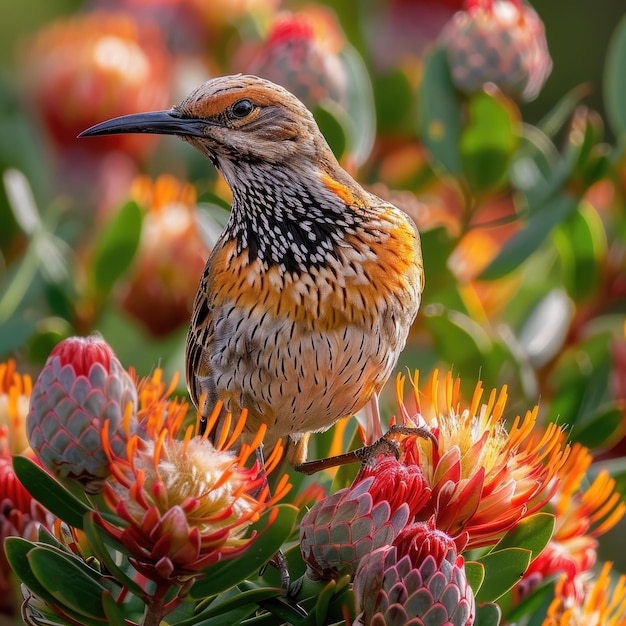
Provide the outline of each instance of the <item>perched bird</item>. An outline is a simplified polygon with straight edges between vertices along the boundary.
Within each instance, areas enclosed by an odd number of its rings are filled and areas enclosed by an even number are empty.
[[[363,189],[338,163],[308,109],[286,89],[256,76],[234,75],[208,80],[171,110],[128,115],[105,122],[84,131],[81,136],[121,133],[151,133],[176,135],[199,149],[221,173],[233,192],[232,208],[228,222],[207,261],[197,293],[186,345],[187,385],[195,406],[206,396],[205,406],[199,407],[206,419],[219,399],[235,417],[245,407],[249,413],[242,441],[249,440],[261,423],[268,424],[264,444],[271,447],[280,437],[291,442],[291,460],[298,468],[305,459],[309,432],[326,430],[341,418],[364,410],[376,435],[377,396],[394,368],[419,307],[424,277],[419,235],[412,220],[399,209]]]

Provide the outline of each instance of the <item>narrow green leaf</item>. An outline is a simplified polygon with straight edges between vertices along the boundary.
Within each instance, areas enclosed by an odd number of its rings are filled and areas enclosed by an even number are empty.
[[[436,163],[443,167],[450,175],[458,177],[462,175],[463,171],[459,149],[459,143],[462,126],[462,111],[460,98],[451,80],[446,52],[443,47],[435,47],[425,59],[421,83],[419,88],[417,108],[417,127],[421,140]]]
[[[531,561],[532,551],[515,548],[509,548],[492,552],[479,559],[485,569],[485,577],[483,583],[476,596],[476,603],[493,602],[508,591],[521,579]]]
[[[555,522],[554,514],[539,512],[524,519],[513,529],[506,533],[498,543],[493,551],[499,551],[506,548],[519,548],[531,551],[531,560],[536,558],[549,542],[553,533]]]
[[[111,554],[105,542],[105,536],[110,542],[110,539],[95,522],[93,512],[88,512],[85,517],[83,528],[94,554],[99,561],[104,564],[109,573],[122,585],[127,588],[130,592],[139,597],[144,597],[144,590],[129,576],[121,569],[116,561]]]
[[[607,446],[617,443],[624,435],[626,428],[623,422],[623,408],[619,406],[617,402],[609,402],[598,408],[590,418],[586,419],[584,425],[574,429],[572,433],[572,439],[587,447],[592,448]]]
[[[494,280],[502,277],[514,271],[544,242],[555,227],[569,217],[577,209],[579,199],[563,194],[558,194],[546,202],[542,209],[530,215],[524,228],[511,238],[504,246],[496,257],[482,273],[479,277],[482,280]]]
[[[476,606],[476,615],[474,623],[474,626],[498,626],[501,620],[502,614],[499,606],[492,603],[487,603]]]
[[[260,568],[266,564],[276,553],[291,533],[298,513],[298,509],[290,505],[281,504],[274,507],[264,514],[260,520],[252,526],[252,530],[256,530],[259,535],[245,554],[245,558],[226,560],[215,564],[204,570],[205,577],[197,581],[190,590],[189,595],[192,599],[200,599],[216,595],[257,574]],[[268,522],[274,515],[276,516],[268,527]]]
[[[520,600],[515,604],[511,603],[512,609],[504,611],[507,623],[516,623],[522,620],[525,616],[534,615],[545,615],[549,605],[554,598],[554,581],[545,582],[545,581],[530,592],[530,594]]]
[[[626,15],[618,24],[610,40],[607,52],[603,80],[603,93],[607,117],[614,133],[619,136],[626,132]]]
[[[497,93],[493,94],[479,92],[470,98],[468,104],[468,120],[461,133],[460,142],[460,151],[464,174],[472,189],[478,192],[486,192],[496,189],[505,182],[510,164],[520,141],[521,123],[519,111],[510,100]]]
[[[125,615],[122,609],[113,596],[109,591],[105,591],[102,596],[102,604],[106,618],[106,623],[110,626],[128,626],[128,621],[126,621]]]
[[[107,294],[116,282],[127,270],[136,252],[140,240],[142,225],[142,213],[138,204],[132,200],[123,205],[106,227],[98,239],[94,253],[91,270],[93,275],[94,286],[99,293]]]
[[[108,590],[95,579],[101,576],[84,563],[71,556],[47,547],[36,547],[28,553],[28,557],[32,571],[42,586],[62,604],[74,612],[90,619],[105,622],[106,617],[102,604],[102,594]]]
[[[44,470],[31,460],[22,456],[14,456],[13,461],[13,468],[18,478],[33,497],[59,518],[71,526],[81,529],[84,515],[91,509],[72,494],[60,483]]]

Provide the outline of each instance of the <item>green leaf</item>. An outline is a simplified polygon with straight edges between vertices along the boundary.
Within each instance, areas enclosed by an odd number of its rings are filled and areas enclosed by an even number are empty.
[[[102,596],[102,604],[108,626],[128,626],[128,621],[126,621],[125,615],[122,609],[113,596],[109,591],[105,591]]]
[[[425,59],[422,78],[419,89],[417,107],[417,127],[422,142],[436,163],[443,167],[446,172],[455,177],[461,177],[463,170],[459,149],[459,144],[462,126],[462,114],[460,98],[452,82],[445,49],[441,47],[435,47]]]
[[[99,235],[94,252],[91,269],[93,277],[93,283],[98,293],[107,294],[119,278],[124,275],[134,257],[139,244],[142,227],[142,213],[138,203],[129,200],[118,212]]]
[[[550,580],[543,582],[526,596],[514,603],[509,603],[512,608],[508,610],[504,607],[504,611],[507,623],[516,623],[523,620],[525,616],[534,615],[546,615],[547,610],[554,597],[554,582]]]
[[[485,568],[485,577],[482,585],[476,595],[476,602],[479,603],[495,601],[515,585],[520,580],[530,564],[532,554],[530,550],[525,550],[517,548],[509,548],[488,553],[479,559]]]
[[[607,52],[603,80],[603,92],[607,118],[615,135],[619,136],[626,132],[626,16],[619,22],[610,40]]]
[[[4,549],[6,558],[12,570],[31,592],[45,601],[49,602],[53,602],[54,598],[40,582],[31,569],[30,562],[28,558],[29,553],[38,545],[19,537],[9,537],[5,540]]]
[[[106,616],[102,604],[102,597],[107,590],[97,579],[101,578],[97,572],[75,557],[48,547],[35,547],[28,553],[28,557],[32,571],[43,587],[56,598],[59,603],[73,612],[93,620],[106,622]]]
[[[475,561],[467,561],[464,565],[467,580],[476,596],[484,580],[485,574],[484,564]]]
[[[409,80],[406,73],[399,67],[394,67],[390,71],[374,77],[375,82],[374,91],[378,124],[379,130],[385,132],[396,130],[405,133],[404,126],[411,111],[411,104],[414,94]]]
[[[506,533],[498,543],[493,551],[498,551],[508,548],[520,548],[531,552],[531,560],[536,558],[549,542],[553,533],[555,522],[555,518],[553,514],[540,512],[521,520],[516,527]]]
[[[544,242],[555,227],[569,217],[577,209],[579,199],[563,194],[558,194],[547,201],[540,211],[531,214],[524,228],[511,238],[500,251],[496,257],[478,277],[482,280],[493,280],[503,277],[517,269]]]
[[[474,626],[498,626],[501,620],[502,614],[499,606],[492,603],[487,603],[476,606],[476,615],[475,620],[473,623]]]
[[[589,448],[593,448],[610,446],[620,440],[625,433],[626,428],[623,422],[623,408],[616,402],[610,402],[598,408],[591,417],[585,419],[584,425],[574,429],[572,433],[572,439]]]
[[[60,483],[44,470],[31,460],[22,456],[14,456],[13,461],[13,468],[18,478],[32,496],[55,515],[71,526],[81,529],[84,515],[91,509],[72,494]]]
[[[257,523],[252,526],[251,530],[256,530],[259,534],[243,558],[227,560],[214,564],[204,570],[205,577],[197,581],[190,590],[189,595],[192,599],[200,599],[216,595],[257,574],[259,569],[263,566],[274,556],[291,533],[298,513],[298,509],[290,505],[281,504],[274,507],[265,513]],[[268,527],[268,521],[273,518],[272,522]]]
[[[590,296],[599,287],[602,268],[601,263],[607,252],[607,240],[602,220],[593,206],[586,202],[582,202],[578,211],[574,211],[555,231],[555,243],[559,251],[563,270],[563,283],[570,295],[575,301],[579,302]]]
[[[105,537],[110,544],[111,539],[95,522],[93,512],[88,512],[84,518],[83,528],[94,554],[116,580],[120,584],[127,588],[130,592],[139,597],[144,597],[144,590],[129,576],[119,567],[118,560],[111,555],[109,549],[105,543]]]
[[[345,127],[348,123],[345,119],[346,115],[334,102],[325,102],[323,105],[319,104],[313,111],[314,118],[331,149],[336,158],[340,159],[345,153],[348,141]]]
[[[471,96],[468,103],[468,120],[461,133],[460,142],[460,151],[464,174],[472,189],[478,192],[486,192],[496,189],[504,183],[514,154],[519,144],[521,128],[519,111],[510,100],[506,99],[499,93],[492,95],[483,91]]]

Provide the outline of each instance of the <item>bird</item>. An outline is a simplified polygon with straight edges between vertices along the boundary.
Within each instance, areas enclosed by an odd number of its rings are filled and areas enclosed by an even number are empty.
[[[130,114],[97,124],[78,136],[91,136],[122,133],[151,133],[177,136],[199,150],[217,168],[232,191],[232,207],[226,224],[208,259],[200,279],[186,342],[186,376],[189,395],[205,420],[220,401],[223,407],[215,431],[226,427],[225,413],[238,417],[245,408],[248,413],[240,443],[249,442],[262,423],[266,425],[264,445],[271,447],[281,440],[286,442],[290,461],[297,469],[306,467],[309,434],[326,430],[342,418],[361,415],[372,443],[382,432],[377,411],[379,393],[393,371],[419,309],[425,281],[419,232],[411,218],[397,207],[367,191],[337,161],[311,113],[302,102],[283,87],[255,75],[237,75],[214,77],[193,90],[181,103],[168,110]]]

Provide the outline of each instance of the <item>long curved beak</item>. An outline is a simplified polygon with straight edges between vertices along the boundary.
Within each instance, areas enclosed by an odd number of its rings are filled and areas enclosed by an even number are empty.
[[[219,125],[211,120],[184,117],[175,109],[133,114],[114,118],[95,125],[80,133],[77,137],[117,134],[142,133],[172,135],[192,137],[205,137],[204,129],[209,125]]]

